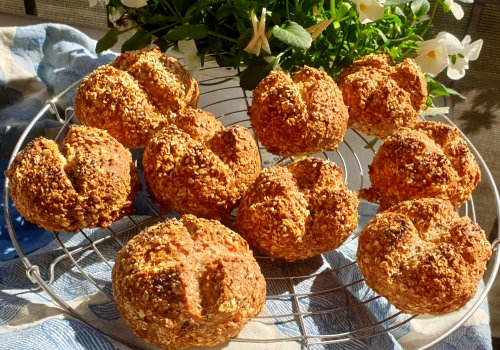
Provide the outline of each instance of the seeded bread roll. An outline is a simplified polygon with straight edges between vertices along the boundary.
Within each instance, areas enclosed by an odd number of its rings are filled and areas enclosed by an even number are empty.
[[[214,220],[199,219],[191,215],[184,215],[181,220],[171,219],[146,229],[130,240],[117,255],[112,273],[113,294],[121,315],[134,332],[147,341],[164,349],[174,349],[192,346],[207,346],[221,343],[237,335],[246,323],[259,313],[265,302],[266,284],[259,267],[245,241],[237,234]]]
[[[462,307],[475,295],[479,283],[486,269],[486,264],[492,253],[492,248],[481,228],[467,217],[459,217],[449,202],[437,199],[422,199],[411,201],[406,201],[376,215],[361,232],[358,245],[357,262],[367,285],[379,294],[385,297],[396,307],[408,314],[431,314],[438,315],[454,311]]]
[[[292,261],[302,260],[339,247],[357,227],[358,211],[358,199],[356,193],[347,189],[344,183],[342,170],[332,162],[313,157],[294,162],[286,166],[277,166],[264,169],[242,198],[235,221],[235,228],[250,244],[255,246],[271,257]]]
[[[389,55],[383,54],[371,54],[356,61],[342,72],[339,85],[343,95],[343,99],[349,110],[349,126],[356,130],[382,138],[389,136],[399,127],[409,127],[416,122],[420,111],[426,105],[427,93],[427,85],[425,76],[412,58],[406,58],[397,64],[393,63]]]
[[[199,92],[197,83],[181,65],[177,60],[164,54],[158,49],[127,52],[117,57],[115,61],[108,65],[101,66],[84,78],[76,93],[75,100],[75,112],[79,121],[83,124],[107,130],[113,136],[128,148],[144,147],[149,138],[154,131],[168,124],[174,119],[177,112],[185,108],[196,107],[198,100]]]
[[[360,196],[369,200],[380,203],[382,209],[387,208],[400,202],[406,200],[422,198],[439,198],[448,200],[457,208],[470,198],[472,192],[476,187],[480,179],[480,169],[465,141],[461,138],[459,129],[446,124],[434,122],[419,122],[412,128],[401,128],[394,134],[386,139],[380,147],[369,168],[371,187],[360,191]]]
[[[262,80],[253,92],[253,100],[248,112],[253,129],[258,139],[266,148],[271,153],[282,156],[286,156],[312,154],[320,151],[335,150],[343,139],[347,128],[348,114],[339,89],[331,77],[324,72],[306,66],[291,78],[288,73],[280,70],[275,70]]]
[[[211,113],[200,110],[186,110],[184,114],[179,115],[176,121],[177,126],[172,125],[159,131],[151,138],[144,151],[143,163],[145,179],[151,196],[163,211],[173,210],[211,219],[226,219],[249,185],[256,177],[260,171],[260,157],[255,141],[246,128],[239,126],[224,128]]]
[[[20,151],[6,173],[9,180],[10,193],[18,211],[25,219],[47,230],[72,232],[80,229],[94,227],[107,227],[114,221],[132,211],[131,206],[139,189],[138,172],[132,160],[131,153],[105,131],[98,129],[81,126],[71,126],[60,148],[54,141],[43,138],[37,138]]]

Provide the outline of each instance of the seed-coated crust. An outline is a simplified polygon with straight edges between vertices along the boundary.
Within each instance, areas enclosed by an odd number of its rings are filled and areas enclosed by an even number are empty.
[[[342,72],[340,77],[339,86],[342,91],[344,102],[348,106],[349,116],[349,126],[356,130],[382,138],[389,136],[399,127],[410,126],[416,122],[420,111],[426,105],[427,91],[427,85],[425,77],[413,59],[407,58],[394,65],[390,56],[383,54],[371,54],[356,61]]]
[[[277,166],[264,169],[242,198],[235,221],[235,229],[253,245],[272,257],[293,261],[302,260],[339,247],[357,227],[358,213],[358,199],[356,193],[347,189],[344,183],[342,170],[332,162],[313,157],[294,162],[286,166]]]
[[[130,240],[117,255],[112,273],[113,294],[121,315],[134,332],[147,341],[164,349],[174,349],[192,346],[207,346],[221,343],[237,335],[246,323],[259,313],[265,303],[266,283],[247,243],[237,234],[214,220],[199,219],[191,215],[184,215],[181,220],[170,219],[146,229]]]
[[[343,139],[347,128],[348,114],[339,89],[333,79],[324,72],[306,66],[292,78],[288,73],[280,70],[275,70],[262,80],[253,92],[253,100],[248,112],[256,137],[266,148],[271,153],[284,156],[311,154],[326,150],[335,150]]]
[[[361,232],[358,245],[357,262],[367,285],[379,294],[385,297],[396,307],[408,314],[429,314],[438,315],[454,311],[462,307],[475,295],[479,283],[486,269],[486,264],[492,253],[492,248],[483,230],[467,217],[459,217],[449,202],[437,199],[422,199],[411,201],[406,201],[376,215]]]
[[[170,123],[176,113],[184,108],[196,107],[198,100],[199,92],[197,83],[181,65],[176,59],[165,55],[158,49],[125,52],[109,65],[101,66],[85,77],[78,89],[75,98],[75,111],[79,121],[83,124],[107,130],[113,136],[127,147],[144,147],[151,134],[156,130]]]
[[[394,134],[386,139],[380,147],[369,168],[371,187],[360,191],[360,196],[369,200],[381,203],[381,209],[385,209],[402,201],[421,198],[439,198],[448,200],[457,208],[470,198],[472,192],[476,187],[480,179],[480,168],[465,142],[461,137],[458,129],[446,124],[435,122],[418,122],[411,128],[401,128]]]
[[[261,164],[257,146],[254,139],[246,128],[239,126],[224,128],[211,113],[200,110],[192,110],[178,117],[177,126],[172,125],[161,130],[155,134],[145,148],[143,160],[144,174],[148,189],[153,199],[163,211],[173,210],[211,219],[226,219],[244,192],[260,171]]]
[[[94,227],[106,227],[132,210],[131,206],[139,191],[138,171],[133,162],[130,152],[104,130],[81,126],[71,126],[60,149],[54,141],[43,138],[38,138],[29,143],[16,157],[6,174],[9,179],[10,193],[17,209],[24,218],[47,230],[72,232],[80,229]]]

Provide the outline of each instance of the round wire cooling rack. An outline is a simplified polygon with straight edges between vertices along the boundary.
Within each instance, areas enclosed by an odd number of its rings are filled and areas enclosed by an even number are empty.
[[[477,311],[493,284],[500,264],[500,232],[497,226],[492,236],[494,250],[484,281],[476,297],[460,310],[446,317],[410,316],[401,312],[366,286],[355,262],[357,239],[360,230],[375,213],[376,207],[363,201],[360,206],[360,228],[337,250],[300,263],[288,263],[261,256],[257,258],[267,282],[267,300],[265,310],[251,322],[233,342],[253,344],[258,348],[269,349],[271,344],[286,344],[286,349],[298,348],[321,349],[348,343],[348,348],[383,348],[397,339],[406,348],[425,349],[441,341],[456,330]],[[90,315],[75,303],[75,299],[85,297],[86,304],[101,310],[106,309],[113,319],[119,318],[114,303],[111,285],[111,272],[116,254],[131,237],[145,227],[175,213],[162,215],[150,199],[146,191],[141,192],[136,202],[137,214],[127,216],[105,229],[80,230],[76,233],[54,233],[54,241],[40,253],[27,255],[22,249],[13,226],[8,183],[6,179],[3,198],[7,225],[12,241],[31,281],[35,284],[66,312],[108,337],[131,348],[140,349],[148,347],[126,327],[107,327],[105,323],[96,321],[95,313]],[[252,97],[239,87],[238,76],[231,71],[219,68],[206,68],[201,71],[199,81],[201,93],[199,107],[212,112],[227,126],[238,124],[252,129],[246,114]],[[365,136],[349,129],[337,151],[320,153],[315,156],[334,161],[344,170],[345,179],[350,189],[357,190],[368,186],[367,168],[376,152]],[[44,118],[54,118],[60,122],[59,132],[52,138],[61,140],[69,124],[76,122],[72,107],[63,109],[59,102],[72,96],[78,86],[77,82],[47,103],[29,124],[16,145],[9,164],[30,138],[33,127]],[[476,208],[494,207],[496,219],[500,218],[500,200],[494,180],[482,157],[468,139],[463,135],[479,163],[483,176],[479,197],[475,194],[461,209],[461,213],[482,224]],[[435,326],[433,334],[405,344],[404,339],[415,322]],[[289,161],[270,154],[259,144],[263,168]],[[141,153],[134,149],[134,157],[140,165]],[[444,122],[454,124],[445,117]]]

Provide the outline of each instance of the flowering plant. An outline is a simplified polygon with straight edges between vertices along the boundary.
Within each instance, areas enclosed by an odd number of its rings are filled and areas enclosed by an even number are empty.
[[[435,39],[424,41],[424,36],[432,24],[437,8],[441,7],[459,20],[463,17],[462,7],[453,0],[436,0],[432,5],[426,0],[231,0],[104,0],[113,26],[98,43],[96,48],[99,52],[112,47],[122,33],[135,32],[122,44],[122,51],[139,49],[154,43],[164,51],[176,47],[183,53],[188,68],[195,69],[200,66],[210,57],[214,57],[219,65],[241,69],[241,86],[251,90],[271,69],[279,67],[292,72],[305,65],[323,69],[335,78],[343,68],[362,56],[373,53],[388,53],[396,62],[405,57],[414,57],[424,72],[428,74],[429,92],[429,106],[435,97],[456,93],[445,87],[433,78],[445,68],[451,80],[463,77],[470,61],[477,59],[483,40],[472,42],[468,36],[461,42],[449,33],[439,33]]]

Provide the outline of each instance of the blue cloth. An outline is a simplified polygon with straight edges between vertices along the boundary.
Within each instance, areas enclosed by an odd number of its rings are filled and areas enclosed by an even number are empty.
[[[14,145],[27,124],[43,106],[45,101],[100,65],[114,59],[114,54],[96,55],[94,51],[95,42],[82,33],[68,26],[51,24],[0,29],[0,130],[0,184],[3,192],[3,174]],[[34,288],[33,283],[26,277],[26,269],[19,259],[13,259],[16,253],[10,241],[2,208],[0,215],[0,260],[7,260],[0,263],[0,349],[126,349],[124,345],[104,336],[88,325],[56,308],[50,296]],[[87,273],[102,278],[102,294],[80,274],[68,258],[57,260],[61,255],[58,243],[53,240],[54,235],[24,221],[16,212],[14,205],[9,203],[18,240],[31,262],[43,271],[49,271],[52,262],[58,261],[51,288],[60,298],[83,314],[94,326],[111,334],[125,335],[136,348],[144,345],[130,334],[122,320],[112,299],[111,283],[109,279],[111,266],[102,262],[95,254],[81,255]],[[348,332],[385,318],[397,311],[382,297],[345,314],[321,315],[317,317],[304,317],[302,326],[295,318],[285,319],[276,316],[296,312],[298,307],[304,312],[339,308],[355,304],[360,300],[368,300],[376,295],[362,283],[352,285],[341,293],[318,293],[308,298],[300,298],[297,303],[286,296],[292,292],[289,286],[277,285],[271,280],[268,285],[270,294],[282,294],[284,298],[270,299],[266,305],[266,312],[276,317],[270,326],[263,327],[258,321],[250,329],[250,338],[271,337],[266,333],[270,327],[270,334],[291,337],[301,335],[301,326],[306,327],[309,334],[320,334]],[[358,240],[354,239],[337,250],[300,264],[284,267],[277,262],[267,265],[262,261],[262,269],[267,276],[282,273],[281,268],[294,275],[319,274],[314,278],[307,278],[296,283],[294,287],[296,293],[322,291],[355,281],[361,277],[356,265],[331,273],[330,268],[348,264],[355,259]],[[412,349],[426,344],[425,338],[431,339],[444,330],[425,319],[410,321],[392,332],[364,338],[360,333],[354,334],[355,341],[314,347],[318,349]],[[491,349],[487,304],[485,301],[472,318],[450,336],[434,347],[434,350],[465,349]],[[231,343],[229,349],[296,349],[298,344],[279,343],[273,344],[253,344]],[[44,120],[37,124],[30,136],[44,135],[60,125],[58,121]],[[76,247],[86,243],[82,235],[63,234],[59,236],[67,247]],[[360,228],[374,215],[375,207],[365,203],[360,208]],[[105,254],[116,250],[116,241],[106,240],[98,247]],[[59,103],[63,107],[71,103],[74,96],[70,93]],[[407,314],[388,321],[387,327],[406,319]],[[98,239],[103,233],[99,230],[90,230],[89,234]],[[453,324],[454,318],[446,318],[440,327]],[[135,203],[145,208],[145,203]]]

